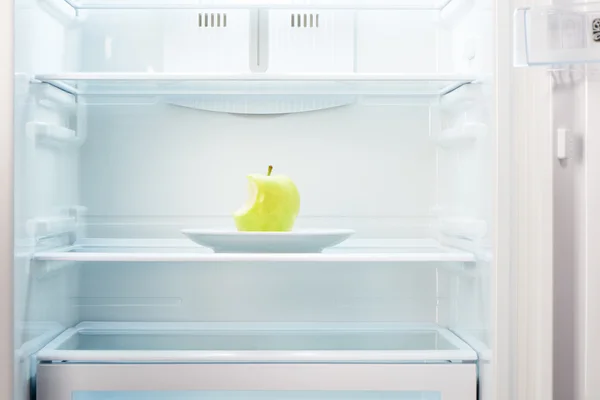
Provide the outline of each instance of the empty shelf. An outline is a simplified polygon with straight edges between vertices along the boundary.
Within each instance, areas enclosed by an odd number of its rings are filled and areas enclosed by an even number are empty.
[[[84,322],[64,332],[38,353],[38,360],[45,362],[95,362],[108,363],[141,362],[180,363],[299,362],[442,363],[457,362],[475,362],[477,358],[476,352],[451,332],[436,325],[414,325],[377,323],[373,324],[351,323],[168,323]]]
[[[443,246],[432,240],[349,240],[343,244],[327,250],[322,253],[284,254],[272,253],[246,254],[214,253],[187,240],[125,240],[88,239],[66,248],[35,253],[32,258],[39,261],[109,262],[321,262],[325,263],[348,262],[395,262],[476,262],[475,254]]]
[[[417,95],[438,96],[446,94],[464,85],[475,81],[477,77],[458,74],[374,74],[352,73],[329,74],[201,74],[134,73],[67,73],[36,75],[36,80],[47,83],[67,92],[78,95],[241,95],[245,94],[258,95],[288,95],[295,94],[318,95],[344,94],[349,95],[398,95],[413,96]]]
[[[554,65],[580,63],[600,62],[600,2],[599,1],[560,6],[542,6],[517,9],[514,15],[515,41],[515,64],[519,66]]]
[[[396,9],[419,10],[441,10],[454,0],[64,0],[76,9],[125,9],[148,8],[209,8],[216,9],[239,8],[259,8],[280,9],[284,8],[291,9],[295,8],[322,9]]]

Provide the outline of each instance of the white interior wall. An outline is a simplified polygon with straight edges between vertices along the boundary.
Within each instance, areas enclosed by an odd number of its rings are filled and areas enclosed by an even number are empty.
[[[87,208],[87,237],[182,237],[179,228],[234,228],[231,213],[245,201],[247,191],[245,177],[250,172],[262,173],[269,164],[295,180],[301,193],[302,205],[297,228],[355,228],[358,237],[381,238],[431,238],[431,208],[435,198],[435,147],[430,134],[429,107],[425,105],[393,106],[354,105],[315,112],[274,116],[243,116],[194,110],[160,104],[153,106],[88,106],[88,138],[81,150],[81,176],[82,202]],[[77,300],[82,319],[112,320],[259,321],[381,321],[436,322],[442,306],[448,308],[434,265],[334,265],[221,265],[117,264],[89,263],[82,269],[81,294]]]
[[[453,44],[451,40],[451,28],[440,23],[438,12],[426,11],[387,11],[362,11],[357,13],[357,26],[356,30],[357,38],[357,72],[403,73],[458,72],[451,61]]]
[[[29,78],[32,74],[60,70],[69,70],[77,67],[78,52],[77,35],[73,35],[73,27],[69,24],[75,14],[73,10],[63,2],[42,3],[17,0],[15,4],[15,49],[14,62],[15,74],[14,133],[14,175],[15,189],[14,206],[15,258],[14,262],[15,374],[15,399],[28,399],[32,372],[30,355],[37,351],[62,330],[78,321],[77,313],[71,301],[78,288],[77,270],[68,268],[54,273],[47,273],[44,265],[32,263],[31,254],[45,244],[35,240],[34,220],[39,219],[49,219],[64,216],[65,208],[78,204],[77,154],[64,148],[43,145],[31,133],[31,124],[42,123],[58,126],[67,127],[74,123],[74,97],[64,102],[51,100],[46,94],[58,94],[57,100],[65,97],[57,90],[42,90],[42,85],[30,84]]]
[[[59,146],[48,145],[32,134],[31,124],[40,123],[64,127],[69,126],[74,110],[73,106],[64,110],[65,104],[58,104],[48,101],[40,90],[41,86],[24,85],[30,90],[17,97],[15,121],[15,226],[15,316],[18,329],[16,347],[28,346],[28,341],[32,339],[32,330],[42,336],[47,333],[40,326],[55,330],[57,326],[68,327],[78,320],[77,314],[71,303],[73,295],[77,292],[77,269],[67,269],[48,274],[46,266],[31,262],[31,252],[59,244],[62,238],[48,242],[41,237],[51,235],[61,229],[62,221],[68,217],[68,208],[79,204],[79,191],[77,187],[77,150]]]
[[[291,176],[300,190],[302,204],[297,228],[355,228],[358,237],[406,237],[411,238],[430,237],[431,209],[434,200],[435,150],[429,132],[429,111],[427,106],[367,106],[355,105],[315,112],[274,116],[245,116],[207,112],[166,105],[151,106],[90,106],[88,120],[88,138],[81,150],[81,180],[82,200],[88,211],[88,237],[180,237],[179,229],[186,227],[215,228],[233,228],[232,213],[243,204],[247,196],[246,174],[264,173],[268,165],[273,164],[276,172]]]
[[[16,71],[20,73],[37,74],[61,71],[70,71],[79,69],[80,50],[79,38],[75,11],[66,2],[59,0],[49,0],[37,3],[24,0],[17,0],[15,4],[15,41],[17,50],[15,56]]]
[[[447,301],[448,295],[445,291],[438,291],[438,287],[447,287],[434,265],[352,264],[288,264],[166,264],[162,263],[144,264],[88,263],[82,270],[80,295],[76,300],[82,320],[163,321],[328,322],[437,322],[446,323],[437,317],[450,306]]]
[[[18,265],[15,269],[17,318],[21,326],[30,319],[38,321],[42,318],[62,323],[70,323],[75,318],[66,315],[71,309],[65,306],[57,306],[57,312],[36,313],[42,307],[52,307],[53,302],[46,298],[56,297],[58,303],[65,303],[64,285],[34,279],[34,267],[27,256],[41,243],[35,240],[35,219],[49,219],[64,216],[67,208],[79,204],[79,191],[77,185],[77,151],[60,146],[48,146],[32,133],[32,124],[46,124],[57,127],[73,127],[76,123],[75,98],[45,85],[30,84],[29,77],[36,73],[77,68],[79,43],[77,35],[73,35],[75,11],[59,0],[36,5],[26,1],[17,1],[15,5],[15,70],[16,74],[15,91],[15,238],[17,246]]]
[[[489,300],[489,288],[485,287],[488,283],[494,215],[494,164],[496,160],[496,133],[493,129],[494,103],[494,90],[490,81],[484,78],[480,83],[465,86],[442,98],[440,104],[441,131],[451,130],[459,134],[473,134],[470,139],[456,140],[438,148],[437,157],[438,190],[436,208],[437,214],[442,218],[458,218],[470,221],[481,221],[487,228],[483,237],[466,237],[461,240],[455,240],[442,234],[441,240],[476,252],[480,259],[477,271],[473,276],[480,282],[469,289],[464,288],[458,295],[471,299],[480,297],[477,302],[482,304],[475,312],[480,316],[466,315],[470,312],[468,307],[461,307],[466,312],[452,325],[457,329],[488,329],[489,320],[481,320],[481,316],[488,314]],[[494,59],[494,51],[491,45],[492,37],[492,2],[488,0],[476,1],[474,9],[456,24],[453,31],[455,50],[453,54],[454,63],[464,70],[480,73],[483,77],[491,76]]]
[[[482,399],[490,398],[493,390],[493,379],[491,366],[492,328],[492,270],[494,207],[496,193],[494,172],[497,154],[497,135],[508,132],[494,132],[494,114],[495,90],[489,77],[493,77],[496,52],[493,44],[494,32],[493,0],[479,0],[473,2],[474,6],[471,12],[454,25],[452,33],[454,46],[452,57],[453,63],[459,70],[480,73],[482,78],[479,84],[466,86],[441,99],[440,110],[442,130],[452,129],[458,132],[476,132],[474,140],[456,141],[449,147],[438,149],[438,190],[437,207],[438,215],[443,218],[459,218],[469,221],[481,221],[488,227],[485,236],[458,239],[441,236],[442,241],[473,251],[479,258],[470,270],[448,277],[450,284],[448,300],[452,305],[448,310],[452,313],[441,317],[448,321],[448,326],[475,349],[479,356],[479,394]]]

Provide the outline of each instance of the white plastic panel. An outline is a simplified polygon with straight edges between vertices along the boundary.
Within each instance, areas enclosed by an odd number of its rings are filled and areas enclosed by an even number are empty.
[[[10,385],[3,385],[2,397],[25,400],[35,395],[32,391],[35,374],[35,363],[32,355],[63,330],[78,321],[77,312],[70,302],[78,287],[75,269],[65,269],[42,277],[33,273],[31,254],[45,246],[37,240],[35,228],[43,225],[50,231],[58,226],[44,223],[68,217],[67,208],[76,204],[78,195],[76,162],[77,157],[65,143],[77,131],[76,104],[74,97],[47,85],[30,85],[31,76],[42,71],[79,70],[78,37],[75,24],[76,12],[62,0],[43,2],[16,0],[2,5],[3,24],[2,58],[10,77],[3,78],[3,89],[6,97],[12,97],[13,105],[3,104],[3,111],[14,110],[14,116],[3,118],[6,124],[12,122],[11,130],[3,131],[3,149],[12,156],[2,158],[6,165],[3,174],[13,174],[14,188],[3,184],[4,204],[8,207],[14,204],[14,214],[3,220],[3,229],[14,234],[14,238],[2,242],[11,249],[4,254],[14,254],[13,262],[2,264],[7,273],[1,280],[11,288],[4,292],[13,299],[2,303],[14,319],[14,323],[3,323],[6,331],[11,330],[12,335],[3,337],[3,342],[14,346],[14,352],[3,358],[14,367],[14,376],[3,369],[3,375],[14,383],[12,394]],[[14,141],[14,147],[4,144],[9,138]],[[3,50],[15,52],[9,56]],[[11,87],[14,82],[14,93]]]
[[[24,0],[16,3],[15,24],[15,31],[16,49],[15,60],[17,67],[15,72],[32,74],[42,72],[72,70],[78,70],[80,66],[78,62],[79,58],[79,37],[75,23],[76,13],[70,6],[61,0],[48,2],[45,7],[26,5]]]
[[[75,8],[86,9],[119,8],[144,8],[153,7],[170,8],[191,6],[192,7],[219,8],[219,7],[238,8],[309,8],[374,9],[380,8],[389,9],[416,9],[441,10],[454,0],[332,0],[208,0],[129,0],[125,1],[119,0],[65,0]]]
[[[492,311],[494,301],[505,304],[505,292],[498,292],[496,300],[491,297],[498,282],[493,281],[494,268],[499,277],[510,268],[505,254],[498,253],[499,233],[496,223],[509,224],[508,215],[496,214],[502,205],[500,194],[507,189],[499,183],[507,176],[504,169],[496,169],[511,157],[503,151],[498,151],[498,146],[510,140],[510,128],[497,132],[494,127],[508,118],[506,114],[499,114],[496,108],[505,91],[497,91],[499,81],[483,79],[478,84],[465,86],[442,98],[432,112],[439,117],[436,137],[438,145],[437,199],[438,231],[441,242],[474,253],[477,259],[471,274],[457,274],[452,271],[440,269],[439,280],[448,284],[447,291],[448,300],[439,307],[440,319],[447,321],[447,325],[479,353],[479,398],[511,398],[496,391],[499,374],[492,367],[500,355],[491,352],[494,345],[494,326],[498,321]],[[501,42],[511,36],[505,33],[498,34],[510,24],[497,20],[499,10],[511,2],[475,1],[473,10],[454,25],[452,30],[453,56],[452,64],[457,68],[468,71],[492,71],[507,58],[500,57],[504,47],[491,45],[494,35]],[[504,257],[504,262],[495,264],[494,257]],[[500,344],[505,335],[501,334],[495,341]],[[510,359],[507,352],[503,351],[504,360]]]
[[[78,197],[76,155],[70,142],[76,130],[75,102],[74,97],[51,87],[50,91],[42,90],[41,85],[30,85],[24,73],[18,73],[15,81],[14,128],[14,165],[15,194],[7,189],[7,195],[16,206],[9,225],[14,231],[14,263],[6,264],[13,269],[10,275],[14,277],[12,291],[14,298],[9,304],[14,305],[14,352],[15,384],[14,399],[24,400],[29,398],[35,367],[32,355],[67,327],[78,321],[77,310],[72,307],[71,300],[77,291],[78,285],[76,269],[66,269],[42,276],[33,272],[31,254],[45,246],[42,237],[49,234],[70,232],[74,225],[69,222],[69,207],[77,203]],[[21,71],[31,66],[28,61],[22,60],[20,53],[16,68]]]
[[[201,73],[206,72],[249,72],[250,30],[249,12],[245,10],[220,10],[184,9],[155,11],[141,10],[102,10],[84,14],[83,22],[80,26],[81,39],[84,44],[81,49],[81,70],[99,72],[164,72],[168,73],[191,72]]]
[[[493,258],[490,245],[493,228],[492,208],[493,202],[492,194],[494,190],[492,173],[495,148],[494,133],[488,128],[490,121],[489,97],[485,94],[487,83],[458,90],[442,100],[439,111],[441,115],[442,127],[438,142],[440,146],[438,153],[439,171],[438,198],[439,232],[444,243],[475,252],[477,259],[477,265],[472,275],[456,274],[446,271],[440,271],[440,276],[450,281],[449,297],[454,307],[444,308],[441,312],[451,328],[458,331],[471,343],[477,332],[478,352],[489,354],[491,340],[490,333],[490,300],[489,295],[492,285],[490,278]],[[484,378],[489,383],[489,369],[481,370],[486,374]],[[481,385],[482,392],[490,390],[489,386]]]
[[[52,146],[57,146],[75,144],[79,144],[81,142],[77,136],[76,132],[72,129],[57,125],[43,122],[29,122],[26,126],[27,134],[40,144],[46,144]]]
[[[241,8],[227,7],[227,0],[221,8],[202,8],[202,2],[181,7],[155,4],[158,9],[141,5],[129,7],[135,0],[110,3],[116,8],[99,6],[93,10],[79,10],[70,34],[80,46],[66,49],[65,54],[77,62],[37,71],[48,73],[79,72],[125,72],[197,73],[201,72],[260,73],[296,73],[300,72],[339,73],[354,72],[385,73],[457,72],[466,70],[454,56],[465,45],[462,38],[453,39],[453,26],[472,9],[472,0],[446,0],[440,3],[448,13],[442,12],[429,1],[401,0],[359,3],[336,1],[337,6],[327,8],[328,2],[303,2],[277,1],[274,8],[252,8],[252,2],[243,2]],[[214,1],[213,6],[222,4]]]
[[[466,122],[458,127],[452,127],[444,129],[438,136],[438,143],[441,147],[446,148],[470,144],[483,137],[487,131],[487,126],[480,122]]]
[[[441,24],[438,13],[432,12],[408,11],[388,11],[365,11],[356,14],[356,71],[364,73],[392,73],[400,71],[427,73],[453,72],[451,57],[454,44],[447,38],[451,37],[451,28]]]
[[[43,400],[62,400],[71,398],[74,392],[83,391],[251,391],[282,391],[289,392],[323,391],[330,395],[336,391],[367,392],[439,392],[443,400],[476,400],[476,368],[475,364],[453,365],[397,365],[357,364],[353,365],[335,364],[324,365],[306,364],[216,364],[212,365],[176,364],[172,365],[150,364],[91,365],[87,364],[43,364],[38,367],[38,399]]]
[[[187,10],[183,12],[166,12],[161,17],[164,23],[163,46],[163,63],[162,72],[203,72],[218,71],[223,73],[249,71],[249,61],[250,43],[248,39],[249,26],[248,11],[242,10],[220,10],[216,9],[209,13],[198,10]]]
[[[489,236],[490,230],[492,201],[490,196],[492,192],[491,157],[494,148],[493,137],[487,129],[490,110],[485,102],[481,101],[484,96],[484,85],[471,85],[442,99],[440,108],[442,127],[438,140],[441,145],[438,151],[439,170],[438,171],[439,183],[437,212],[440,217],[440,232],[449,236],[466,238],[476,242]]]
[[[266,263],[262,262],[115,262],[95,261],[78,266],[81,275],[78,291],[71,300],[83,320],[100,321],[150,321],[179,322],[184,321],[241,322],[404,322],[427,323],[437,322],[443,326],[448,322],[444,311],[454,306],[449,300],[452,274],[440,275],[439,270],[452,270],[451,263],[413,263],[339,262],[335,263],[291,262]],[[56,261],[45,261],[44,265],[53,265]]]
[[[77,205],[79,196],[77,184],[78,170],[77,165],[78,159],[77,150],[83,139],[83,135],[78,137],[77,130],[76,104],[74,96],[68,95],[53,88],[51,90],[62,95],[55,98],[49,96],[43,85],[31,85],[29,102],[23,112],[23,131],[26,139],[21,142],[20,151],[24,158],[21,178],[28,194],[26,204],[29,215],[23,223],[26,230],[34,237],[45,236],[54,232],[68,232],[70,228],[76,226],[71,214],[71,208]]]
[[[268,70],[272,73],[311,73],[315,72],[330,73],[348,73],[354,71],[355,51],[355,13],[351,11],[338,11],[322,10],[314,11],[298,9],[271,11],[269,17],[269,53],[270,57]]]
[[[520,66],[550,65],[600,62],[600,2],[595,1],[587,3],[579,3],[571,6],[541,7],[522,8],[516,11],[514,16],[515,38],[515,65]]]

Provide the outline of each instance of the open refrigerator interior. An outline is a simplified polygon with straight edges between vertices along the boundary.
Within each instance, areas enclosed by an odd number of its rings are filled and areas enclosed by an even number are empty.
[[[492,0],[333,0],[311,1],[17,0],[15,26],[15,288],[19,397],[45,400],[156,399],[394,399],[447,400],[489,398],[492,324],[491,318],[496,142],[493,120],[494,51]],[[235,229],[232,214],[246,199],[246,174],[265,172],[268,165],[293,178],[299,189],[302,205],[295,229],[353,229],[357,234],[338,246],[317,254],[214,254],[183,237],[182,228]]]

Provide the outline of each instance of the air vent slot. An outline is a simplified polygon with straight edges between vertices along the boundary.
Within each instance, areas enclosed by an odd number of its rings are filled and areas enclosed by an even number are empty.
[[[227,27],[227,13],[198,13],[198,26],[202,28],[223,28]]]
[[[297,14],[291,14],[290,19],[290,26],[293,28],[319,28],[319,13],[299,13]]]

